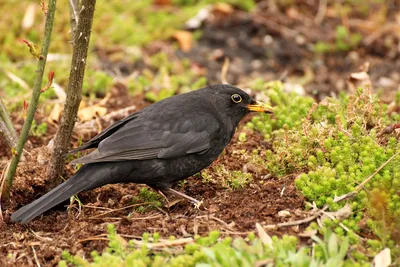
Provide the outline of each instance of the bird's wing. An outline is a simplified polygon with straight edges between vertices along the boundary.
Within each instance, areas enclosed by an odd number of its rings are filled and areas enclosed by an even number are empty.
[[[126,123],[99,143],[98,148],[89,154],[72,162],[74,164],[85,163],[132,160],[140,160],[160,158],[165,159],[176,158],[195,153],[201,154],[206,152],[211,146],[211,140],[210,136],[219,129],[219,124],[215,117],[208,113],[193,112],[188,114],[184,114],[174,119],[170,117],[159,115],[159,117],[150,119],[147,116],[139,117]]]
[[[123,126],[130,121],[135,119],[139,116],[140,112],[136,112],[118,121],[107,128],[90,140],[79,147],[68,151],[68,153],[73,153],[91,148],[95,148],[98,147],[99,143],[106,138],[110,136]]]

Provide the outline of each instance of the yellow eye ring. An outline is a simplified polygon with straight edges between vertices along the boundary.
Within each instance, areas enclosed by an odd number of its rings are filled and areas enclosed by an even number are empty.
[[[238,103],[242,102],[242,97],[238,94],[233,94],[231,97],[231,98],[234,103]]]

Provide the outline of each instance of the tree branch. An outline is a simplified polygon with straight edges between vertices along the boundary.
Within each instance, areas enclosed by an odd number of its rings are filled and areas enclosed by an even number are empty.
[[[79,22],[74,35],[73,52],[67,96],[59,128],[56,135],[53,153],[48,171],[49,178],[54,183],[58,182],[64,169],[64,165],[65,155],[68,149],[78,110],[81,99],[82,87],[85,70],[88,49],[96,0],[83,0],[79,9]]]
[[[28,107],[26,119],[16,145],[16,153],[13,157],[10,166],[6,175],[6,182],[5,196],[8,197],[13,181],[16,170],[18,164],[23,151],[23,149],[27,139],[38,103],[39,98],[41,93],[41,86],[43,78],[44,71],[46,64],[48,51],[50,43],[51,35],[54,21],[54,17],[56,8],[56,0],[49,0],[47,13],[46,18],[43,42],[41,50],[41,55],[38,60],[38,66],[37,64],[36,74],[33,87],[32,96]]]

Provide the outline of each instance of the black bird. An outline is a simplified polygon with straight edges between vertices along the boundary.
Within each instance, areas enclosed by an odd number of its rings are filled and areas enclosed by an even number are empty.
[[[84,164],[74,176],[38,199],[16,211],[11,217],[12,222],[27,222],[78,193],[108,184],[130,182],[147,185],[162,192],[172,192],[197,204],[197,200],[170,188],[170,184],[188,177],[209,166],[221,153],[230,141],[240,120],[251,111],[259,112],[272,113],[272,108],[257,102],[241,89],[228,85],[214,85],[187,93],[174,96],[155,103],[117,122],[80,147],[70,152],[74,152],[92,148],[97,148],[92,152],[70,163],[75,164]]]

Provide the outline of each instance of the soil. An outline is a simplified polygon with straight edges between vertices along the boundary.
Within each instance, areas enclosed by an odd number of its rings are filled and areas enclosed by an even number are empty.
[[[106,236],[106,224],[113,222],[116,226],[118,233],[128,238],[139,238],[145,232],[158,232],[164,237],[172,236],[183,237],[206,234],[214,229],[233,236],[245,236],[255,229],[255,224],[269,225],[306,218],[310,215],[305,209],[305,200],[294,186],[295,174],[280,179],[270,176],[265,168],[253,165],[237,151],[244,150],[250,152],[254,149],[264,150],[271,147],[258,133],[247,132],[248,142],[238,142],[238,135],[243,129],[243,122],[225,152],[209,167],[208,172],[213,174],[215,166],[222,165],[229,170],[240,170],[250,172],[254,178],[245,188],[234,190],[226,187],[218,180],[206,183],[198,176],[188,178],[185,182],[173,187],[204,202],[204,206],[198,209],[188,202],[181,200],[176,202],[170,198],[171,207],[156,208],[151,204],[143,204],[146,208],[144,213],[138,212],[137,207],[132,207],[132,200],[144,185],[129,184],[123,185],[109,185],[78,195],[84,207],[80,207],[76,202],[59,205],[26,225],[9,223],[10,214],[20,207],[32,201],[50,190],[46,175],[48,153],[45,147],[56,132],[57,125],[50,124],[45,136],[30,137],[26,146],[25,160],[19,164],[10,202],[2,203],[3,220],[0,224],[0,266],[34,266],[38,261],[43,266],[55,266],[60,259],[61,251],[67,250],[74,254],[89,256],[92,250],[102,251],[107,245]],[[174,51],[176,60],[187,57],[196,64],[207,70],[206,75],[210,83],[220,82],[220,71],[226,55],[231,63],[227,78],[231,84],[244,84],[257,78],[268,80],[280,79],[289,82],[311,76],[304,86],[304,92],[319,98],[349,90],[346,78],[366,62],[372,63],[369,72],[373,86],[380,89],[382,99],[387,102],[392,101],[400,80],[400,52],[384,45],[383,37],[399,43],[399,37],[389,31],[383,32],[380,36],[352,51],[317,56],[307,45],[318,40],[332,41],[338,20],[328,14],[321,24],[313,24],[311,20],[317,11],[308,1],[302,1],[308,3],[298,4],[299,10],[262,8],[251,14],[238,11],[232,16],[214,16],[202,25],[203,34],[190,52]],[[136,111],[149,104],[142,95],[132,98],[123,84],[117,84],[111,91],[111,99],[104,104],[110,112],[134,105]],[[101,47],[95,47],[105,69],[119,68],[121,73],[128,75],[145,67],[144,62],[133,64],[113,64]],[[296,227],[268,228],[269,235],[300,234],[307,225],[301,225]],[[87,140],[96,135],[97,127],[82,136],[79,132],[74,135],[72,142],[76,146],[80,138]],[[0,157],[3,163],[9,158],[10,153],[1,137],[0,139]],[[100,118],[95,122],[104,128],[127,114],[122,114],[111,119]],[[159,45],[148,46],[148,53],[154,53],[158,48],[173,51],[170,41]],[[388,21],[394,20],[396,5],[388,9]],[[76,171],[67,164],[65,177],[69,177]],[[17,126],[21,129],[22,119],[13,118]],[[45,121],[43,115],[37,114],[37,122]]]

